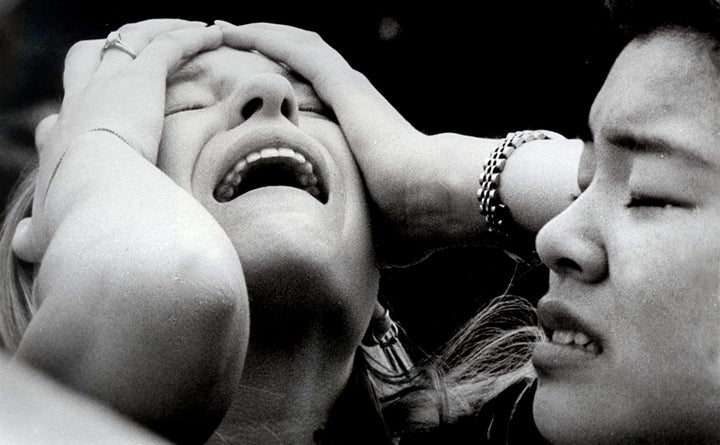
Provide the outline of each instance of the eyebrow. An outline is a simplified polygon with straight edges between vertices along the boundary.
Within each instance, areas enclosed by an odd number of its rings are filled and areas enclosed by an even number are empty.
[[[607,138],[607,141],[614,146],[628,151],[635,152],[663,154],[678,156],[691,163],[704,168],[718,169],[718,166],[696,151],[683,145],[678,144],[665,138],[657,136],[648,136],[640,135],[619,131],[612,131]]]
[[[195,81],[208,76],[210,72],[210,68],[206,65],[193,60],[187,62],[174,72],[167,76],[166,84],[169,85],[185,82]]]

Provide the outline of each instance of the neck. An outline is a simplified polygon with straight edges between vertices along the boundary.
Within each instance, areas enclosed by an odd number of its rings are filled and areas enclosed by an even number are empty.
[[[319,340],[306,338],[295,344],[285,344],[279,348],[277,343],[270,345],[257,341],[251,342],[241,380],[234,394],[231,407],[208,444],[271,444],[276,443],[315,444],[324,427],[333,406],[347,384],[352,368],[356,345],[345,346],[343,350]]]

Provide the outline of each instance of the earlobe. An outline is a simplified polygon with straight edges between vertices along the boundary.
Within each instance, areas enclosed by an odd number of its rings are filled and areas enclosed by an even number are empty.
[[[12,249],[15,255],[20,259],[25,262],[36,264],[41,261],[43,254],[43,250],[41,245],[38,241],[32,229],[32,218],[28,217],[22,219],[17,226],[12,241]]]

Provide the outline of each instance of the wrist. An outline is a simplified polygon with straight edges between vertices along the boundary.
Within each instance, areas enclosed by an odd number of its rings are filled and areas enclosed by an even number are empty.
[[[46,179],[39,178],[38,187],[45,192],[34,197],[40,201],[33,209],[34,216],[40,216],[48,230],[52,233],[72,210],[97,197],[108,202],[120,191],[129,192],[128,184],[135,182],[138,176],[157,175],[151,172],[151,165],[139,154],[120,138],[113,134],[105,131],[91,131],[78,136],[69,142],[51,171],[47,173]]]
[[[44,200],[56,176],[69,152],[73,150],[82,150],[86,144],[91,147],[104,146],[111,148],[112,145],[122,145],[130,147],[126,139],[116,132],[111,129],[104,127],[99,127],[88,131],[78,136],[69,142],[54,162],[54,166],[50,172],[48,179],[44,183],[42,199]]]
[[[577,172],[583,144],[580,140],[553,139],[535,141],[524,144],[507,160],[498,191],[501,199],[511,211],[514,222],[522,229],[535,234],[551,219],[565,209],[579,192],[577,181]]]
[[[476,243],[481,240],[481,232],[478,227],[485,227],[485,221],[477,210],[477,201],[474,196],[477,189],[478,171],[482,171],[484,161],[497,144],[496,140],[476,138],[450,133],[425,136],[426,140],[418,150],[420,162],[413,167],[415,182],[407,186],[408,191],[405,206],[409,230],[414,239],[428,245],[429,250]]]

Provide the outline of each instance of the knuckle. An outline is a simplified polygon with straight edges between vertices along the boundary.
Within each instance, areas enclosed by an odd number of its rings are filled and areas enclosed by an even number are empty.
[[[157,42],[164,45],[175,45],[181,42],[182,40],[178,34],[174,32],[169,32],[160,35],[153,39],[153,43]]]
[[[128,34],[130,34],[138,32],[138,24],[134,23],[129,23],[131,24],[125,24],[123,25],[119,28],[117,30],[118,33],[124,36]]]
[[[78,55],[86,53],[87,51],[95,48],[98,44],[98,40],[82,40],[84,41],[79,41],[73,44],[66,53],[65,62],[66,65],[73,59],[77,57]]]
[[[324,42],[323,41],[322,37],[316,32],[312,31],[305,31],[306,33],[306,37],[309,42],[313,44],[320,43]]]
[[[50,131],[54,126],[58,118],[58,114],[51,114],[40,121],[36,127],[34,135],[35,137],[35,143],[38,148],[40,148],[44,146],[47,140],[47,137]]]
[[[45,131],[54,125],[58,117],[58,114],[50,114],[44,118],[40,120],[40,121],[36,127],[36,133],[40,132]]]

